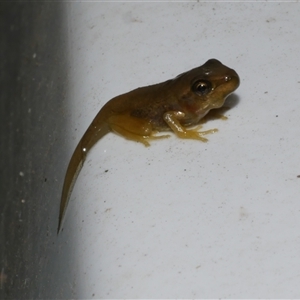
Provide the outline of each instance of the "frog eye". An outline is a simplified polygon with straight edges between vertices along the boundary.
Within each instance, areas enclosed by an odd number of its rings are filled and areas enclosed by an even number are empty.
[[[197,80],[192,86],[192,91],[196,93],[197,95],[202,96],[206,95],[207,94],[211,91],[212,87],[211,83],[209,81],[205,80]]]

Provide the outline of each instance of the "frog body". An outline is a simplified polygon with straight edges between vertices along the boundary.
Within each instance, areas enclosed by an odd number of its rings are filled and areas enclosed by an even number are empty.
[[[173,131],[179,138],[188,139],[194,139],[206,142],[204,135],[217,131],[214,129],[199,132],[199,127],[190,129],[189,126],[195,126],[212,109],[220,108],[224,104],[226,97],[236,90],[240,82],[238,74],[215,59],[210,59],[203,65],[181,74],[174,78],[161,83],[139,88],[116,97],[107,102],[98,113],[79,142],[70,160],[65,177],[60,207],[58,233],[61,228],[63,218],[73,187],[89,151],[103,136],[110,132],[114,132],[130,140],[139,142],[149,147],[149,141],[167,137],[170,135],[157,135],[156,132]]]

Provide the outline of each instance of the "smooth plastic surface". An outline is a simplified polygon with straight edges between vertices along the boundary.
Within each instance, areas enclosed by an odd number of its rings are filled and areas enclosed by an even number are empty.
[[[300,45],[299,33],[296,29],[299,22],[299,5],[272,3],[155,3],[101,4],[72,6],[73,10],[69,17],[73,41],[74,88],[72,128],[77,141],[99,108],[111,97],[142,85],[147,85],[171,78],[214,57],[236,70],[242,79],[227,121],[208,122],[205,128],[219,128],[219,132],[209,137],[208,144],[192,141],[183,141],[176,138],[154,142],[149,149],[111,134],[99,142],[89,157],[73,195],[64,232],[59,238],[64,239],[68,236],[76,236],[80,282],[79,295],[99,297],[175,298],[194,297],[294,297],[298,295],[299,265],[300,236],[299,231],[300,196],[299,141],[299,84],[297,59]]]

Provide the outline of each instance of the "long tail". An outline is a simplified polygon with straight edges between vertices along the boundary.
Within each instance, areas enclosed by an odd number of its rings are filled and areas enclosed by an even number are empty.
[[[80,141],[75,150],[73,154],[69,163],[65,177],[64,182],[61,199],[59,217],[59,221],[57,233],[58,234],[61,228],[62,223],[69,200],[72,191],[75,183],[80,171],[81,170],[86,157],[86,153],[82,151],[81,142],[82,141]]]
[[[102,124],[95,124],[96,117],[95,119],[89,127],[80,141],[77,146],[73,154],[69,163],[65,177],[64,182],[61,199],[59,217],[59,222],[57,231],[57,235],[60,232],[63,220],[74,185],[79,174],[82,168],[87,155],[89,151],[97,141],[110,131],[108,126],[102,122]]]

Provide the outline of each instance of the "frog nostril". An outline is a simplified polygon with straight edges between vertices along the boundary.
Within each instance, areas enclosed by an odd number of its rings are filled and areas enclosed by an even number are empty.
[[[227,82],[231,80],[231,77],[229,76],[225,76],[225,82]]]

